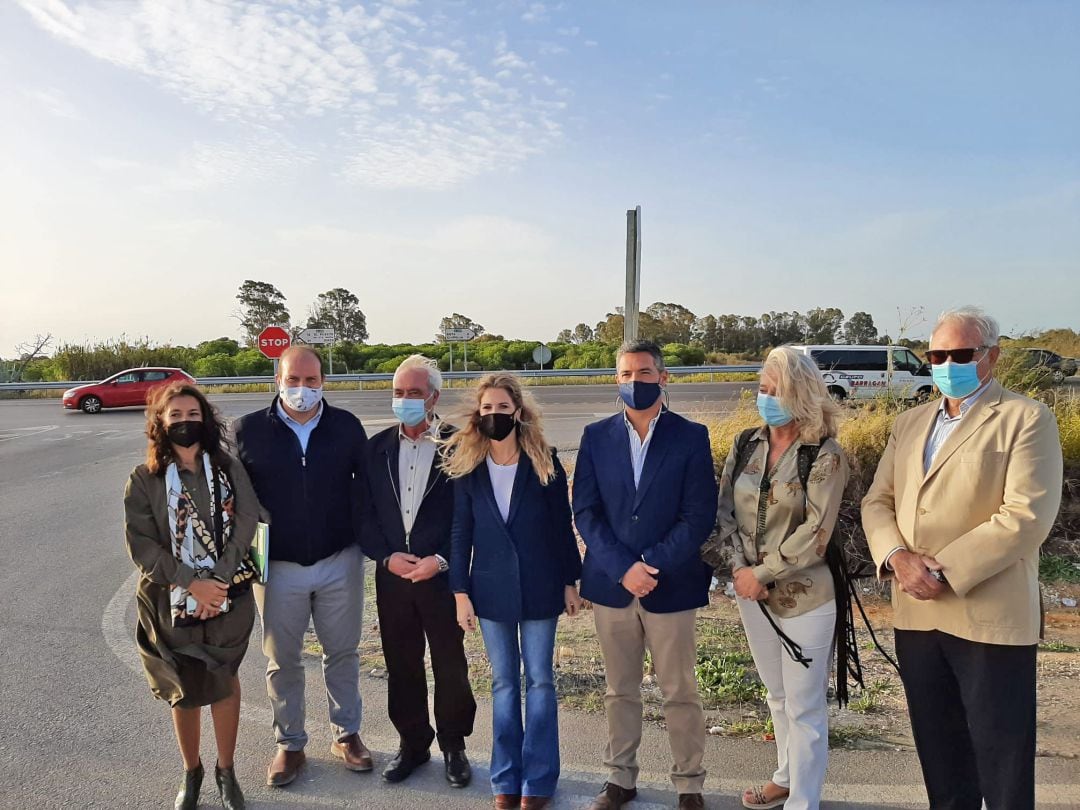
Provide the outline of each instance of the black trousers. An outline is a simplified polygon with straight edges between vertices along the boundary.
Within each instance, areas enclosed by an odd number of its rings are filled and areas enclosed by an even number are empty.
[[[402,745],[416,751],[426,751],[436,737],[442,751],[464,750],[466,738],[472,733],[476,707],[468,677],[468,667],[463,644],[464,633],[457,623],[455,600],[443,575],[415,584],[400,578],[380,566],[376,575],[377,605],[383,653],[387,668],[389,717],[400,736]],[[429,648],[434,681],[434,712],[437,732],[431,728],[428,710],[428,693],[425,663],[425,637]]]
[[[938,631],[895,630],[896,651],[907,700],[915,742],[932,810],[980,810],[984,799],[989,810],[1033,810],[1035,806],[1036,695],[1036,646],[1015,646],[973,642]]]

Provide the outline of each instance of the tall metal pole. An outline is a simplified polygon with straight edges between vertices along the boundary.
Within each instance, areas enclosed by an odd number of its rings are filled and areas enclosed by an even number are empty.
[[[638,335],[640,300],[641,238],[641,206],[627,211],[626,268],[626,278],[624,316],[624,341],[636,340]]]

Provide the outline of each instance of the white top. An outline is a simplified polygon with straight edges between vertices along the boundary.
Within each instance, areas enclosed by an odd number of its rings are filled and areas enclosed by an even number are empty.
[[[958,415],[954,417],[949,416],[946,407],[946,401],[942,397],[936,419],[924,449],[924,473],[929,471],[937,454],[945,442],[958,426],[967,412],[988,387],[989,381],[981,386],[978,390],[961,401]]]
[[[492,484],[497,505],[504,522],[508,519],[513,488],[518,466],[518,462],[508,465],[500,465],[494,462],[489,454],[486,461],[489,474]]]
[[[639,485],[642,472],[648,450],[660,413],[650,421],[646,437],[642,440],[634,427],[624,413],[624,421],[628,431],[633,469],[635,488]]]
[[[423,501],[436,452],[436,445],[434,439],[438,431],[437,424],[432,424],[416,441],[412,440],[399,428],[399,462],[398,479],[400,487],[399,499],[402,519],[406,535],[407,547],[416,516]]]

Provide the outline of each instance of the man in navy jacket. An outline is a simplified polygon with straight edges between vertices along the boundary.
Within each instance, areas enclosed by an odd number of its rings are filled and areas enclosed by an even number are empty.
[[[305,673],[302,657],[305,632],[311,620],[323,649],[323,673],[327,692],[332,732],[331,753],[356,772],[373,769],[371,754],[360,739],[359,645],[361,632],[364,582],[363,555],[358,543],[366,486],[364,471],[366,435],[357,417],[322,400],[323,376],[320,356],[308,347],[291,347],[279,359],[278,395],[268,408],[243,416],[234,426],[239,457],[249,474],[261,504],[271,517],[268,583],[254,588],[263,628],[263,649],[268,659],[267,688],[273,711],[277,752],[268,769],[267,784],[280,787],[292,782],[305,762]]]
[[[436,737],[444,755],[446,778],[453,787],[466,787],[472,776],[465,750],[465,738],[472,733],[476,707],[469,681],[463,630],[457,625],[455,600],[447,582],[454,503],[453,485],[440,468],[438,441],[452,432],[434,416],[443,380],[435,362],[414,354],[401,363],[394,375],[392,409],[400,422],[375,435],[368,445],[369,509],[362,536],[363,552],[377,564],[376,583],[380,633],[388,677],[388,714],[400,737],[400,749],[382,774],[388,782],[400,782],[430,758],[430,745]],[[430,725],[424,639],[431,653],[436,731]]]
[[[609,778],[590,810],[616,810],[635,797],[642,718],[640,691],[646,646],[652,652],[655,674],[665,697],[663,707],[674,762],[671,777],[679,795],[677,807],[695,810],[703,807],[705,724],[695,676],[696,652],[695,627],[696,609],[707,604],[711,572],[700,559],[700,548],[714,527],[717,505],[717,490],[707,430],[663,407],[662,393],[668,377],[659,347],[649,341],[637,341],[621,346],[617,356],[617,378],[625,412],[587,426],[581,441],[574,478],[573,502],[576,525],[586,544],[580,595],[593,603],[596,629],[604,658],[608,690],[604,701],[610,731],[604,755]]]

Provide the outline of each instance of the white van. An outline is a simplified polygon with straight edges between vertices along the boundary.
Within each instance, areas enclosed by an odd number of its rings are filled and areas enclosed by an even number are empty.
[[[789,347],[811,356],[822,372],[823,378],[831,394],[838,400],[849,398],[863,399],[885,394],[902,398],[921,398],[932,394],[933,385],[929,366],[906,347],[874,345],[838,345],[794,345]]]

